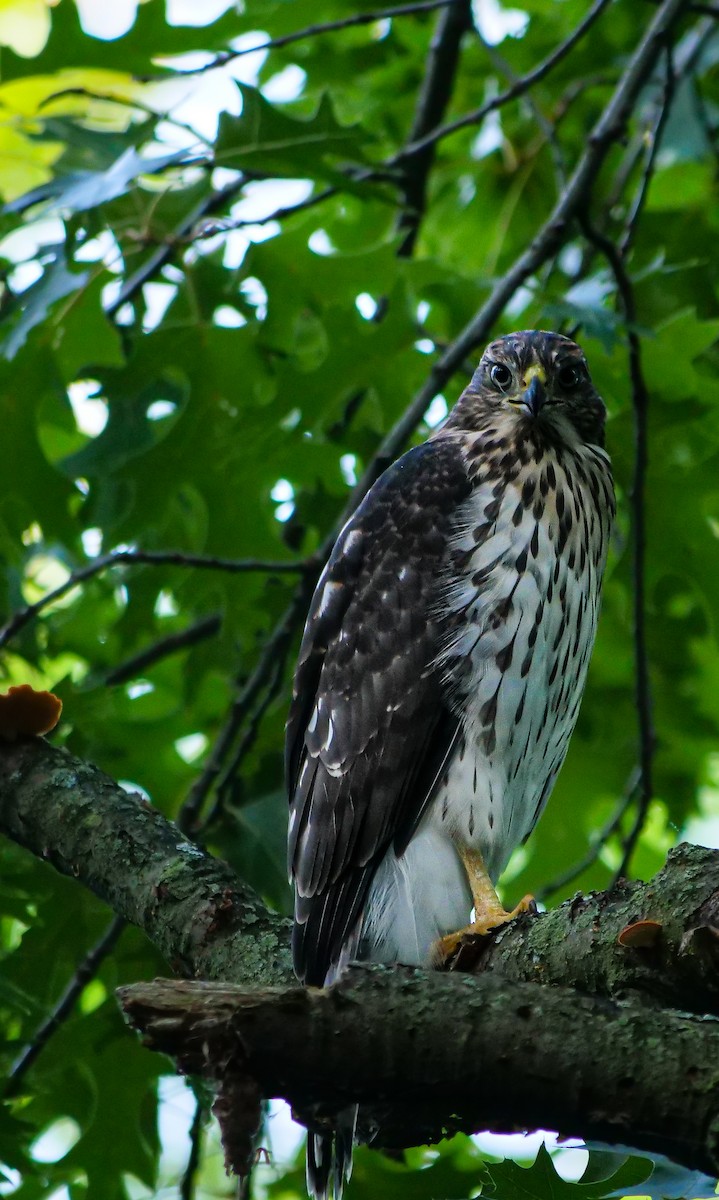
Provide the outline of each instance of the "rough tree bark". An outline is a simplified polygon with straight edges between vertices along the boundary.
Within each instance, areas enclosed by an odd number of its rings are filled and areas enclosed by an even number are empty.
[[[680,845],[651,883],[622,883],[610,892],[575,898],[549,913],[521,918],[494,938],[465,948],[463,961],[472,973],[356,968],[331,991],[303,990],[292,979],[288,949],[288,921],[273,915],[227,867],[184,837],[170,821],[88,764],[35,739],[0,747],[0,830],[106,900],[116,912],[142,928],[179,974],[223,982],[219,985],[159,981],[123,989],[120,1001],[153,1046],[177,1057],[182,1069],[203,1072],[228,1092],[250,1077],[262,1096],[284,1096],[316,1125],[352,1099],[365,1105],[364,1132],[375,1144],[408,1146],[456,1129],[538,1127],[669,1153],[688,1166],[719,1174],[719,853]],[[229,1142],[238,1133],[226,1119]]]

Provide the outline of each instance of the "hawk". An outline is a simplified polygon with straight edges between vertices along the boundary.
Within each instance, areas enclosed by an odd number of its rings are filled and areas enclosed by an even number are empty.
[[[290,797],[288,861],[295,894],[293,954],[297,977],[309,985],[329,985],[352,959],[426,965],[450,955],[464,931],[485,932],[529,907],[529,896],[508,914],[493,889],[513,850],[531,833],[549,797],[576,722],[596,630],[602,579],[615,506],[610,460],[604,449],[605,409],[578,344],[554,332],[523,331],[489,344],[471,381],[442,427],[384,471],[341,532],[312,599],[299,655],[287,728],[286,763]],[[332,1168],[326,1136],[309,1139],[308,1179],[314,1195],[326,1195],[334,1168],[337,1193],[351,1153],[351,1136],[340,1145]]]

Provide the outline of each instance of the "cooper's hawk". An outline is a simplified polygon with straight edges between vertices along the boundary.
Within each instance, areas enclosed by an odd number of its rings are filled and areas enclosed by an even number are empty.
[[[605,411],[578,345],[558,334],[529,330],[490,343],[467,389],[440,430],[404,455],[381,476],[340,534],[314,595],[300,651],[287,734],[286,763],[290,792],[289,863],[295,891],[294,962],[299,979],[318,986],[331,982],[351,959],[422,964],[450,953],[474,906],[476,932],[509,920],[492,885],[539,818],[566,753],[580,705],[596,628],[602,576],[615,506],[610,463],[603,448]],[[314,1138],[308,1152],[310,1188],[323,1195],[331,1184],[327,1139]],[[334,1186],[341,1191],[342,1162]]]

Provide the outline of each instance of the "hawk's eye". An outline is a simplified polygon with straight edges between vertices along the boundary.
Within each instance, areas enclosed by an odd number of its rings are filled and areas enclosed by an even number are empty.
[[[501,390],[507,389],[512,380],[512,374],[509,368],[505,364],[499,363],[494,363],[490,369],[490,378],[493,384]]]
[[[578,385],[582,377],[579,368],[573,365],[565,365],[559,371],[557,377],[559,384],[563,389],[570,390]]]

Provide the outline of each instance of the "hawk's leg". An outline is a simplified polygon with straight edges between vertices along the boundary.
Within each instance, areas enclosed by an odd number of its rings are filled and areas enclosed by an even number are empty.
[[[474,911],[474,921],[466,927],[438,939],[433,948],[433,957],[436,962],[443,963],[456,952],[465,936],[485,935],[492,930],[510,921],[522,913],[537,910],[533,896],[526,895],[510,913],[504,909],[488,874],[481,854],[477,851],[460,846],[458,850],[466,871],[472,894]]]

